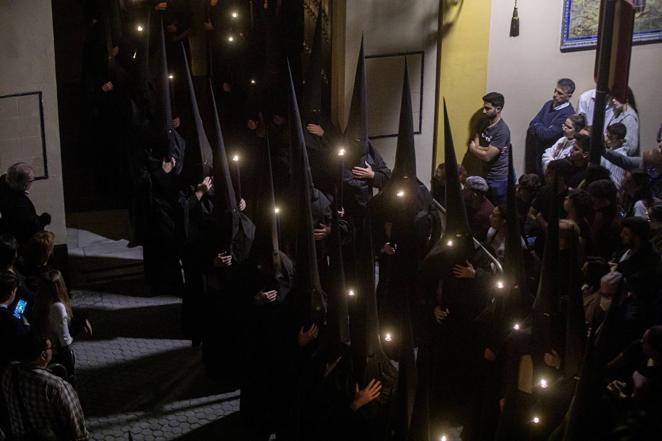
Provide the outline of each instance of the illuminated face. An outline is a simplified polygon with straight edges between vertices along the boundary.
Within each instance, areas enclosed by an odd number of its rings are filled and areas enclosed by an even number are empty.
[[[570,212],[573,207],[572,201],[570,198],[570,196],[566,196],[564,199],[563,208],[565,212],[570,213]]]
[[[496,107],[491,104],[492,103],[484,102],[483,111],[487,118],[491,120],[495,118],[500,113],[501,109],[501,107]]]
[[[562,127],[564,135],[567,139],[573,139],[575,135],[575,128],[570,118],[567,118],[562,126]]]
[[[569,159],[574,165],[581,164],[586,160],[588,155],[587,155],[576,143],[572,148],[569,158]]]
[[[558,83],[553,93],[552,101],[554,106],[557,106],[568,102],[572,94],[568,93],[567,89],[562,88]]]

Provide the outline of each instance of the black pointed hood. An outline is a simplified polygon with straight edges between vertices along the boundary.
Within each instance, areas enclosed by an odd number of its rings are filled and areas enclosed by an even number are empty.
[[[566,322],[566,337],[564,363],[564,373],[566,378],[571,378],[579,374],[583,357],[583,353],[586,345],[586,324],[581,287],[579,269],[580,265],[578,259],[577,235],[574,230],[571,233],[568,255],[567,270],[566,275],[568,279],[567,285]]]
[[[507,222],[507,232],[504,253],[505,282],[508,292],[506,313],[512,318],[523,319],[528,310],[531,301],[523,250],[521,229],[518,212],[515,184],[516,177],[514,167],[512,146],[508,146],[508,159],[507,210],[506,216]]]
[[[319,124],[322,119],[322,25],[323,9],[322,2],[320,2],[316,23],[316,27],[311,49],[310,60],[307,72],[305,78],[301,108],[302,117],[305,123],[310,123]]]
[[[432,264],[440,258],[446,264],[445,268],[449,270],[454,263],[463,263],[473,255],[475,249],[466,211],[459,174],[450,124],[446,104],[444,99],[444,122],[445,140],[444,138],[446,185],[446,224],[445,229],[439,240],[426,258],[427,262],[426,266]]]
[[[220,119],[211,80],[209,80],[209,86],[213,115],[213,120],[215,132],[215,145],[213,151],[213,172],[215,184],[215,201],[218,207],[229,212],[238,212],[237,199],[230,173],[230,169],[222,131],[220,124]]]
[[[331,274],[327,290],[328,298],[328,324],[330,332],[331,344],[345,344],[349,343],[349,315],[347,299],[347,292],[342,245],[342,241],[338,211],[340,207],[334,206],[333,209],[329,253],[330,274]]]
[[[173,125],[172,102],[168,64],[165,40],[163,15],[159,16],[159,59],[158,72],[159,94],[160,122],[159,126],[161,131],[169,135],[173,130]]]
[[[367,157],[369,150],[367,104],[367,90],[364,51],[364,39],[362,38],[360,50],[358,58],[348,122],[345,132],[345,138],[348,145],[348,164],[355,164],[364,166],[360,159]]]
[[[213,115],[213,120],[215,132],[215,145],[213,151],[213,174],[216,188],[214,202],[214,208],[215,216],[219,224],[219,231],[222,236],[219,240],[219,246],[230,251],[235,262],[243,262],[249,255],[255,235],[255,226],[249,218],[239,211],[236,195],[231,178],[227,156],[220,124],[219,116],[211,80],[209,80],[209,86]]]
[[[184,62],[184,71],[185,71],[194,122],[195,134],[200,157],[200,169],[197,174],[204,176],[208,175],[213,170],[213,156],[211,146],[203,125],[201,117],[196,94],[185,48],[183,42],[180,45]]]
[[[559,259],[560,255],[559,248],[559,216],[558,179],[555,173],[550,193],[548,215],[548,224],[539,283],[532,310],[532,336],[534,345],[534,354],[540,356],[545,352],[550,352],[554,343],[553,323],[556,317],[559,291]]]
[[[296,230],[298,234],[296,258],[297,269],[295,281],[295,288],[298,292],[303,322],[321,322],[325,312],[325,306],[318,272],[316,247],[313,234],[312,195],[313,188],[307,152],[305,144],[302,124],[291,71],[288,61],[289,89],[289,120],[290,124],[294,174],[295,180],[295,193],[296,209],[295,220]]]
[[[405,65],[403,82],[397,145],[395,159],[395,163],[391,179],[396,180],[409,179],[415,181],[416,177],[416,157],[414,137],[413,116],[410,87],[409,82],[408,67],[405,60]]]

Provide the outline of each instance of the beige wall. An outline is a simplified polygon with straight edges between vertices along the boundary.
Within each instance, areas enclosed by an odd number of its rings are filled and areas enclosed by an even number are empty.
[[[520,36],[515,38],[508,37],[513,4],[513,0],[492,0],[492,10],[487,89],[502,92],[506,98],[504,117],[510,127],[514,149],[516,168],[522,170],[525,132],[529,122],[546,100],[550,99],[556,80],[562,77],[569,77],[577,83],[577,90],[572,100],[575,107],[580,93],[594,87],[593,72],[595,50],[566,53],[559,52],[563,2],[559,0],[540,0],[519,2]],[[660,82],[662,75],[662,43],[634,47],[631,64],[630,83],[636,97],[641,121],[640,128],[642,149],[653,147],[657,129],[662,121],[662,88]]]
[[[429,185],[433,147],[436,60],[437,16],[438,0],[340,0],[341,7],[334,10],[344,12],[344,63],[335,63],[343,67],[344,76],[337,86],[340,91],[340,102],[337,107],[339,121],[345,125],[350,104],[357,59],[362,33],[365,33],[365,55],[371,55],[419,51],[425,51],[424,72],[422,126],[421,134],[415,136],[417,155],[417,175],[422,182]],[[367,71],[367,81],[370,95],[370,86],[393,84],[394,88],[380,95],[379,105],[373,104],[370,119],[376,120],[378,111],[388,118],[399,114],[403,69],[402,64],[379,70],[374,63],[373,68],[369,65]],[[392,167],[395,155],[396,138],[385,138],[372,141],[389,166]],[[410,82],[415,115],[414,122],[417,127],[420,70],[410,64]],[[333,30],[343,29],[335,24]],[[397,134],[397,119],[394,124]],[[338,56],[338,50],[333,53]]]
[[[57,243],[66,243],[66,234],[60,151],[52,17],[50,0],[1,0],[0,6],[0,95],[42,90],[49,179],[35,181],[30,195],[38,212],[45,211],[51,213],[53,222],[48,228],[56,234]],[[42,169],[40,136],[36,132],[39,125],[31,103],[26,100],[0,100],[0,170],[4,173],[9,165],[18,161],[33,163],[38,175]]]

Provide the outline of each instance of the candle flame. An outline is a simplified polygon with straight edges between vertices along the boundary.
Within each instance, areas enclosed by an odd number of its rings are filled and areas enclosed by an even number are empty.
[[[172,80],[174,79],[174,75],[173,74],[169,74],[168,77],[171,81]]]
[[[137,25],[137,27],[136,28],[138,32],[143,32],[144,29],[142,25]]]
[[[279,214],[280,212],[280,208],[278,207],[274,207],[274,212],[275,214]]]
[[[337,153],[339,157],[345,156],[346,152],[347,151],[343,148],[340,148]]]
[[[229,42],[234,42],[234,36],[230,35],[230,37],[229,35],[227,39],[228,41]]]
[[[505,285],[504,286],[504,282],[502,280],[498,280],[496,283],[496,287],[499,289],[503,289]]]
[[[448,240],[446,243],[446,244],[448,247],[452,247],[454,243],[453,244],[453,240]]]
[[[237,11],[233,11],[231,14],[231,17],[235,19],[238,18],[239,15]]]
[[[355,296],[355,291],[351,289],[349,290],[348,291],[348,295],[351,297]]]
[[[232,157],[232,161],[237,162],[238,162],[240,158],[239,159],[239,155],[236,154]]]
[[[400,198],[404,197],[405,193],[403,190],[399,190],[396,194],[396,196]]]
[[[384,339],[386,342],[390,342],[392,341],[392,337],[390,333],[386,333]]]
[[[538,416],[534,416],[532,420],[533,423],[535,424],[539,424],[540,422],[540,418]]]
[[[547,380],[543,378],[543,379],[540,380],[539,384],[542,389],[545,389],[549,387]]]
[[[518,330],[520,330],[520,324],[518,323],[514,323],[513,328],[513,329],[517,331]]]

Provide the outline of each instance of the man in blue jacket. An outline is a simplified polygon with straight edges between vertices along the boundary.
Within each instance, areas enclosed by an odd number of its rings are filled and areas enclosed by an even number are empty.
[[[567,118],[576,112],[569,101],[575,90],[575,84],[571,79],[563,78],[558,81],[553,94],[553,98],[545,103],[537,114],[530,123],[527,131],[526,144],[526,173],[536,173],[543,177],[541,158],[545,150],[554,144],[557,140],[563,136],[562,125]]]

